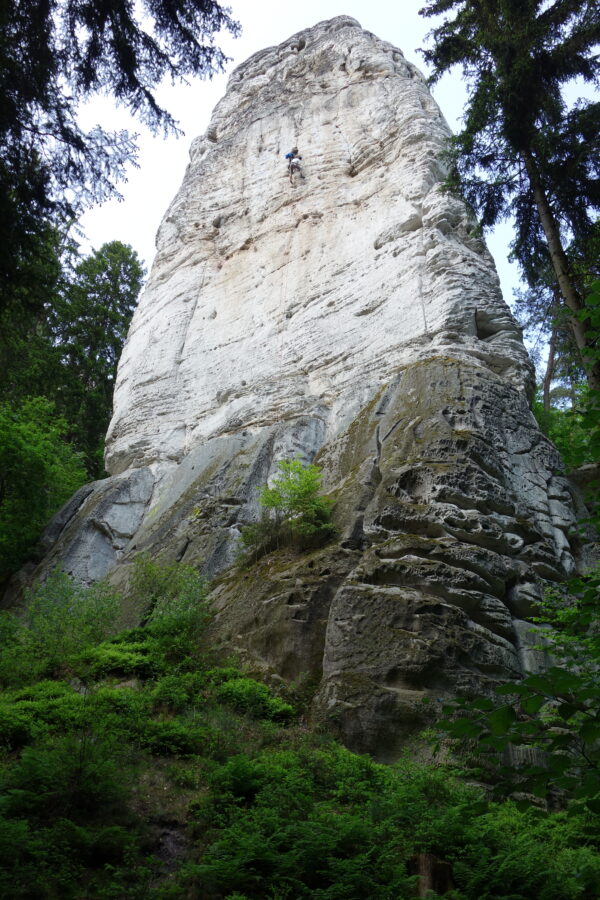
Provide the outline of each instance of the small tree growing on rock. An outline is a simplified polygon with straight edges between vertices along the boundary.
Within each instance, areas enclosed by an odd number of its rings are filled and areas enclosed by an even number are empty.
[[[336,534],[336,529],[331,519],[332,500],[320,494],[321,482],[321,473],[318,467],[311,464],[305,466],[299,458],[278,462],[280,472],[271,485],[264,488],[260,496],[260,502],[265,511],[260,521],[242,529],[242,542],[247,552],[247,559],[254,561],[271,550],[284,546],[295,546],[301,549],[322,545]]]

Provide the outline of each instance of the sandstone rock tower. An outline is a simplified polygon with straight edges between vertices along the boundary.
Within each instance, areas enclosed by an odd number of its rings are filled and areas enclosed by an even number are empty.
[[[447,127],[419,71],[398,50],[341,16],[255,55],[235,71],[205,135],[194,141],[184,183],[161,224],[152,276],[137,309],[121,361],[107,446],[108,479],[87,487],[61,513],[46,536],[54,542],[44,566],[57,560],[84,581],[122,570],[141,549],[198,565],[221,576],[214,593],[215,637],[251,663],[286,679],[310,678],[318,685],[314,713],[329,719],[352,747],[386,756],[421,719],[421,700],[503,678],[536,662],[527,646],[527,616],[544,579],[560,579],[575,566],[567,534],[574,520],[573,499],[555,451],[538,430],[526,400],[532,370],[517,327],[502,299],[493,263],[463,203],[440,192]],[[341,533],[339,542],[300,558],[262,561],[254,572],[229,569],[241,525],[257,515],[257,495],[281,458],[299,455],[322,466]],[[305,179],[288,180],[283,155],[294,145],[303,157]]]

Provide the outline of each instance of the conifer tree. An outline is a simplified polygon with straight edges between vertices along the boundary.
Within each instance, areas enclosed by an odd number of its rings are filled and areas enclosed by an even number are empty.
[[[116,192],[115,184],[123,175],[125,164],[135,158],[135,141],[127,131],[111,132],[98,127],[85,132],[76,118],[79,104],[95,95],[112,95],[119,104],[127,108],[154,131],[177,132],[176,121],[158,102],[154,91],[165,77],[176,83],[191,75],[210,76],[222,70],[226,57],[214,42],[214,35],[224,28],[236,35],[240,27],[217,0],[109,0],[1,0],[0,5],[0,285],[0,309],[7,304],[23,302],[21,285],[39,259],[40,241],[50,223],[69,223],[90,203],[99,202]]]
[[[516,234],[513,250],[529,283],[533,285],[545,260],[550,260],[560,294],[569,314],[571,326],[591,387],[600,389],[600,363],[593,353],[596,332],[586,307],[585,296],[564,249],[570,239],[585,241],[593,229],[594,214],[600,207],[600,102],[579,101],[568,109],[562,92],[567,83],[578,78],[590,83],[598,83],[600,63],[596,50],[600,37],[600,8],[595,0],[449,0],[432,0],[420,12],[426,17],[446,13],[446,19],[429,33],[434,45],[422,52],[433,67],[432,82],[456,65],[460,65],[471,87],[462,130],[452,141],[453,169],[448,183],[473,205],[485,228],[512,214],[516,220]]]
[[[53,397],[70,426],[70,438],[84,454],[90,477],[102,476],[104,438],[109,423],[118,361],[144,277],[144,268],[136,253],[130,246],[117,241],[111,241],[78,262],[50,316],[50,329],[53,347],[60,355],[61,380]]]

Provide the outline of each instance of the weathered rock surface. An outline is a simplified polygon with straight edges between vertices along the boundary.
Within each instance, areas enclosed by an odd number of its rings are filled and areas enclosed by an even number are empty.
[[[40,572],[59,559],[82,580],[126,577],[127,563],[141,550],[196,564],[219,578],[214,593],[215,639],[257,667],[289,680],[309,680],[318,686],[313,713],[333,725],[351,746],[387,758],[424,719],[422,700],[475,689],[542,663],[531,645],[527,621],[545,579],[559,580],[574,569],[577,548],[569,543],[576,507],[554,447],[540,434],[527,402],[532,370],[517,327],[501,296],[493,263],[463,204],[440,191],[441,155],[448,129],[420,74],[397,49],[362,30],[355,20],[339,16],[252,57],[235,71],[206,134],[192,143],[189,171],[159,230],[157,257],[121,359],[107,450],[108,480],[98,483],[53,526],[57,539]],[[296,455],[323,465],[325,487],[334,499],[341,540],[300,557],[274,553],[252,569],[232,568],[240,527],[258,515],[258,494],[280,459]],[[305,178],[290,185],[282,156],[295,144],[303,157]]]
[[[396,49],[362,30],[356,21],[342,17],[320,25],[250,59],[233,73],[226,96],[218,105],[207,133],[192,144],[190,164],[180,191],[161,224],[153,273],[135,316],[121,360],[107,450],[109,472],[165,461],[180,462],[193,448],[221,434],[238,434],[241,427],[257,428],[307,413],[321,417],[325,441],[348,425],[377,388],[393,376],[400,365],[450,348],[464,359],[476,358],[521,386],[530,370],[517,328],[502,301],[493,265],[462,205],[439,191],[440,153],[449,131],[419,72]],[[283,157],[293,144],[301,149],[305,178],[290,186]]]

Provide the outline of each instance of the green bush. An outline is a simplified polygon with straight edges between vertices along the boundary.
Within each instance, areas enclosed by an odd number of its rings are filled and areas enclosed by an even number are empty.
[[[16,898],[124,900],[215,900],[226,897],[349,900],[359,897],[399,900],[415,896],[414,855],[431,854],[451,866],[456,888],[444,896],[453,900],[600,900],[600,820],[589,811],[572,806],[568,815],[522,812],[514,803],[489,804],[480,790],[462,784],[447,766],[419,765],[405,761],[388,767],[347,751],[325,735],[313,735],[302,727],[279,727],[293,716],[293,707],[235,667],[209,666],[201,646],[205,611],[189,617],[190,605],[176,608],[185,591],[179,591],[163,615],[149,616],[146,625],[77,651],[55,670],[73,683],[49,680],[15,686],[0,693],[0,725],[5,739],[0,775],[0,894]],[[157,816],[189,821],[188,840],[167,878],[157,838]],[[577,646],[597,639],[585,629],[592,582],[586,581],[576,610],[559,608],[580,629]],[[21,639],[22,623],[5,619],[9,645]],[[102,683],[104,678],[137,676],[129,685]],[[187,635],[178,644],[177,617]],[[154,609],[166,608],[158,597]]]
[[[10,574],[17,570],[30,553],[49,519],[87,478],[82,456],[65,440],[69,430],[67,422],[56,413],[53,403],[43,397],[28,398],[17,404],[0,403],[0,587]]]
[[[208,613],[206,605],[207,585],[205,580],[194,567],[178,563],[165,564],[153,559],[147,554],[142,554],[135,559],[128,590],[128,597],[143,619],[144,624],[151,625],[155,634],[170,634],[174,631],[189,630],[196,632],[202,629],[206,622]]]
[[[215,698],[220,702],[230,706],[240,712],[245,713],[257,718],[264,718],[282,722],[287,722],[293,717],[294,713],[293,707],[272,694],[266,685],[244,676],[226,681],[219,686],[215,693]]]
[[[144,679],[150,678],[156,675],[160,668],[160,663],[151,654],[151,648],[149,642],[144,643],[138,642],[133,644],[120,643],[116,645],[111,643],[104,643],[86,650],[73,661],[74,668],[80,676],[88,680],[92,680],[108,676],[129,677],[134,676]]]
[[[261,557],[284,546],[290,546],[293,542],[293,534],[279,518],[271,516],[268,512],[263,511],[259,520],[243,527],[240,534],[241,542],[241,548],[239,558],[240,564],[255,562]]]
[[[175,712],[182,710],[191,704],[204,704],[206,700],[206,694],[207,680],[204,672],[185,672],[174,675],[166,675],[157,681],[152,691],[152,697],[155,708],[166,707]]]
[[[278,465],[281,474],[275,479],[270,487],[265,487],[260,496],[260,504],[271,513],[264,513],[259,521],[243,528],[241,534],[241,540],[244,550],[242,561],[255,561],[264,554],[283,546],[295,546],[300,549],[321,546],[335,536],[337,530],[331,520],[332,501],[319,493],[321,485],[321,472],[315,465],[304,465],[300,459],[282,460]]]
[[[552,406],[546,412],[539,390],[533,402],[532,408],[540,429],[551,439],[560,452],[566,466],[569,470],[588,463],[596,462],[593,440],[593,431],[589,428],[585,410],[590,405],[591,394],[587,385],[582,383],[576,386],[575,397],[570,397],[571,405]]]
[[[93,696],[93,714],[99,726],[103,728],[106,733],[116,737],[135,737],[144,726],[145,721],[150,718],[152,706],[148,692],[125,687],[113,688],[104,686],[97,689]]]
[[[253,759],[240,754],[208,773],[209,795],[195,806],[194,815],[201,841],[208,831],[215,836],[199,863],[183,868],[181,881],[200,899],[240,892],[253,900],[269,896],[336,898],[370,897],[385,899],[415,897],[415,878],[409,874],[415,854],[428,853],[451,864],[457,888],[446,895],[453,900],[570,900],[577,897],[587,900],[600,896],[598,828],[591,818],[563,814],[545,815],[534,811],[520,812],[514,804],[487,804],[480,790],[461,784],[446,767],[418,765],[404,761],[393,767],[384,767],[332,744],[317,751],[308,744],[298,750],[265,751]]]
[[[83,843],[79,833],[73,841],[74,834],[68,834],[66,827],[45,828],[31,827],[25,819],[0,819],[0,896],[18,900],[52,900],[59,897],[63,900],[77,900],[81,895],[78,888],[79,882],[85,875],[84,863],[79,861]]]
[[[44,682],[33,690],[5,693],[0,699],[0,742],[13,749],[24,746],[33,740],[47,734],[70,730],[87,724],[92,715],[90,708],[91,700],[65,684]],[[56,689],[49,688],[52,683]]]
[[[191,726],[187,723],[175,719],[173,720],[161,721],[147,720],[141,729],[138,738],[140,745],[155,755],[160,755],[188,757],[200,753],[207,735],[205,730],[200,727]]]
[[[242,677],[242,673],[239,669],[232,666],[225,666],[221,667],[213,667],[206,669],[203,673],[203,677],[207,685],[218,685],[224,682]]]
[[[79,821],[91,821],[120,805],[126,794],[117,748],[114,744],[89,733],[58,738],[37,747],[25,747],[19,761],[3,775],[1,811],[9,818],[28,818],[41,822],[63,817]]]
[[[28,744],[40,731],[32,717],[27,712],[12,705],[1,704],[0,709],[0,747],[13,751],[21,748]]]
[[[31,685],[24,686],[7,691],[3,693],[4,698],[13,702],[29,701],[49,704],[64,697],[72,697],[75,693],[74,688],[65,682],[53,680],[43,680]]]
[[[284,460],[279,463],[280,476],[274,479],[272,485],[263,489],[260,498],[261,506],[273,510],[286,521],[292,531],[299,534],[308,536],[321,531],[330,534],[332,527],[330,521],[332,502],[329,498],[320,495],[321,473],[317,466],[311,465],[304,465],[300,459]]]
[[[0,681],[7,685],[29,682],[58,671],[67,664],[73,656],[107,636],[114,624],[120,600],[109,587],[101,583],[86,587],[80,586],[64,573],[54,570],[45,582],[26,592],[24,611],[19,617],[9,611],[1,614],[4,645],[0,650]]]
[[[591,822],[561,812],[548,816],[535,809],[519,811],[513,803],[491,804],[488,812],[467,822],[463,848],[456,855],[455,876],[466,898],[535,898],[539,900],[571,900],[600,897],[600,858],[597,841],[592,838]]]
[[[123,770],[119,769],[114,750],[96,742],[85,744],[63,741],[25,751],[22,759],[13,765],[9,774],[4,773],[0,806],[0,896],[18,899],[77,900],[84,896],[101,897],[103,889],[111,884],[111,867],[124,864],[139,854],[140,834],[126,814]],[[99,822],[103,817],[113,817],[110,825]]]

